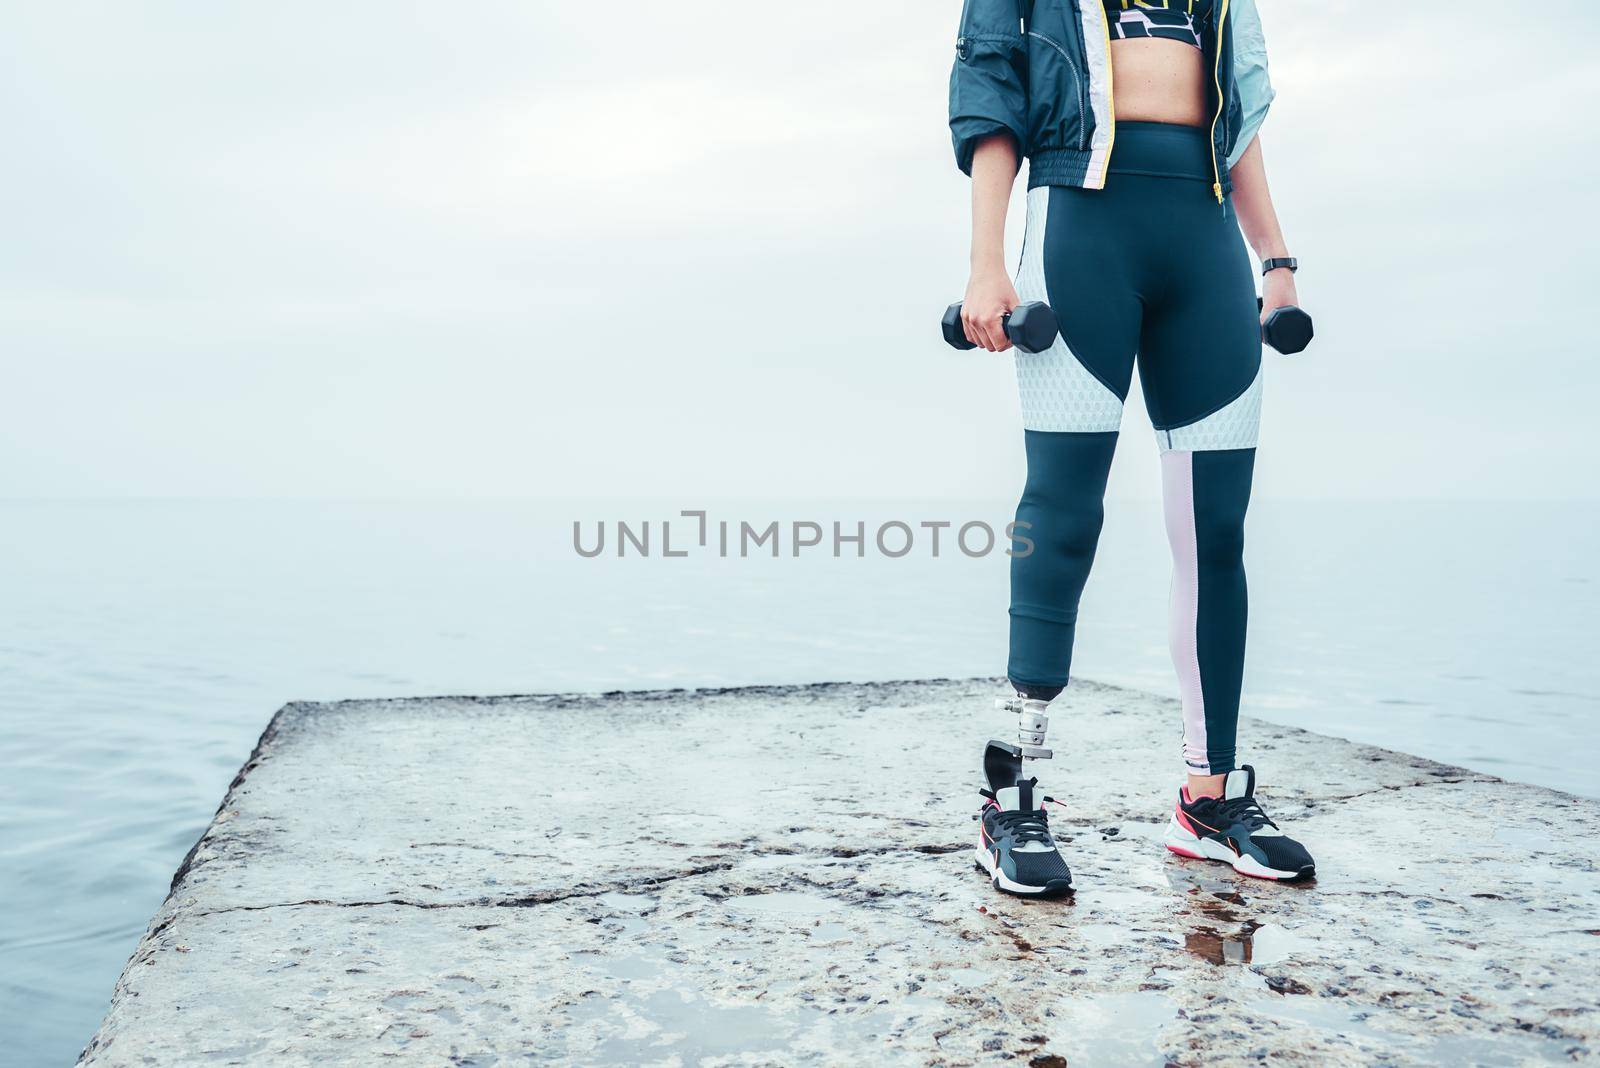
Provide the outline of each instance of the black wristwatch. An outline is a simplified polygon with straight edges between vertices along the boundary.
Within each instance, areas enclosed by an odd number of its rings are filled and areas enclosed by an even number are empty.
[[[1293,257],[1273,257],[1261,262],[1263,276],[1274,269],[1287,268],[1292,273],[1297,272],[1297,259]]]

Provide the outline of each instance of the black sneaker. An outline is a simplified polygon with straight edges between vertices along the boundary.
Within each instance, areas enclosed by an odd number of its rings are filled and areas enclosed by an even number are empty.
[[[1047,815],[1043,807],[1046,798],[1036,792],[1037,780],[1029,778],[1007,788],[979,791],[987,800],[979,814],[980,836],[976,851],[977,866],[989,876],[996,889],[1016,895],[1046,897],[1063,895],[1072,891],[1071,875],[1048,830]]]
[[[1246,765],[1226,775],[1223,797],[1190,800],[1186,786],[1181,788],[1177,804],[1163,841],[1170,851],[1191,858],[1223,861],[1242,874],[1259,878],[1283,881],[1313,878],[1316,866],[1305,847],[1286,836],[1264,812],[1254,796],[1255,774],[1252,766]]]

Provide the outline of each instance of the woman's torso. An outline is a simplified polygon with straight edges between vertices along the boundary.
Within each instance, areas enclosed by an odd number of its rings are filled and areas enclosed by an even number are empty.
[[[1111,34],[1110,52],[1114,86],[1114,116],[1120,120],[1160,122],[1194,126],[1205,126],[1210,120],[1205,63],[1200,34],[1211,16],[1212,0],[1102,0]]]

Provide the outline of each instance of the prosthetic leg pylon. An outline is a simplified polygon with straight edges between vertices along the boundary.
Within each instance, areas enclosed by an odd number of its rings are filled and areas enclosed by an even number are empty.
[[[1019,694],[1012,698],[998,698],[995,706],[1017,715],[1017,744],[992,739],[986,744],[983,761],[985,775],[990,789],[996,791],[1014,786],[1024,779],[1023,764],[1025,759],[1052,759],[1053,751],[1045,746],[1048,728],[1047,701],[1027,698]]]

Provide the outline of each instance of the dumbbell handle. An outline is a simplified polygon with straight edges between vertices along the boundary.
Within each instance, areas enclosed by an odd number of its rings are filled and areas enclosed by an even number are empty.
[[[954,347],[960,350],[970,350],[977,347],[975,343],[967,339],[963,336],[960,340],[951,342]],[[1004,312],[1001,317],[1003,331],[1008,326],[1011,318],[1011,312]]]
[[[1018,319],[1014,331],[1012,312],[1002,313],[1002,326],[1006,335],[1020,351],[1031,354],[1043,351],[1053,344],[1058,331],[1056,319],[1052,310],[1042,301],[1020,303],[1014,311],[1027,317]],[[970,350],[977,346],[967,339],[960,322],[961,301],[947,308],[943,324],[946,342],[959,350]]]

